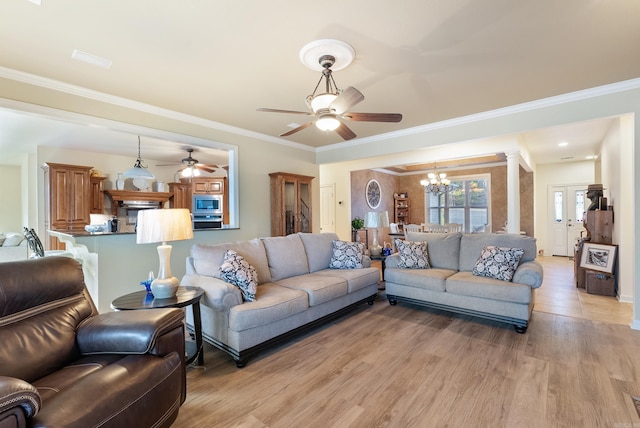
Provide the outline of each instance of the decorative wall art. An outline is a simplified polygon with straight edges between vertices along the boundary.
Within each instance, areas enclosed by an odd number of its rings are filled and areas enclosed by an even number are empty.
[[[611,245],[591,243],[585,242],[580,263],[580,267],[587,269],[605,272],[612,274],[615,266],[615,261],[617,246]]]

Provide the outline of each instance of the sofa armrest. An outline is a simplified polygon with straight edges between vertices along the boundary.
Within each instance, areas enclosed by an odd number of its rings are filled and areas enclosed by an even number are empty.
[[[205,290],[201,303],[217,311],[226,311],[232,307],[243,303],[242,294],[239,288],[220,279],[208,276],[188,274],[182,278],[181,285],[199,287]]]
[[[543,270],[542,265],[538,262],[534,260],[532,261],[525,262],[519,265],[514,274],[512,281],[518,283],[526,284],[533,288],[537,288],[541,286],[543,278]]]
[[[363,255],[362,262],[363,268],[367,268],[371,267],[371,260],[369,256],[365,255]]]
[[[19,421],[37,414],[41,407],[41,398],[37,390],[34,386],[23,380],[4,376],[0,376],[0,425],[4,426],[5,419],[11,416],[17,423],[15,426],[21,426]],[[6,426],[14,426],[12,423]]]
[[[391,255],[386,257],[385,262],[385,267],[388,268],[397,268],[400,260],[399,255],[398,253],[395,253]]]
[[[77,332],[77,342],[81,353],[85,355],[110,353],[121,354],[142,354],[149,353],[155,346],[158,339],[163,335],[177,328],[183,328],[184,313],[181,309],[173,308],[161,309],[133,310],[104,313],[89,318],[80,325]]]

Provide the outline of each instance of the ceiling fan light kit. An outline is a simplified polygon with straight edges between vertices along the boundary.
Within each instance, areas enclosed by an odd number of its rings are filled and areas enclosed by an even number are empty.
[[[394,122],[402,121],[402,115],[398,113],[354,113],[348,111],[354,106],[364,100],[364,95],[351,85],[344,90],[338,88],[332,76],[332,70],[338,70],[350,65],[356,53],[351,46],[344,42],[333,39],[323,39],[306,44],[300,52],[300,59],[307,67],[313,70],[321,70],[322,74],[312,94],[306,97],[306,104],[313,112],[307,112],[265,108],[258,108],[259,111],[315,116],[314,120],[280,135],[282,137],[291,135],[308,127],[313,124],[323,132],[335,131],[346,141],[357,136],[343,121]],[[323,92],[317,93],[323,79],[325,83]]]

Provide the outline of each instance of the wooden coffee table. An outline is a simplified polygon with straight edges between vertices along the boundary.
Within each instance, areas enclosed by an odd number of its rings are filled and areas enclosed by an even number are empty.
[[[197,359],[197,364],[201,366],[204,365],[203,345],[201,319],[200,304],[200,300],[204,293],[204,290],[198,287],[184,286],[179,286],[175,297],[164,299],[156,299],[145,291],[140,291],[128,294],[117,298],[111,303],[111,307],[115,310],[137,310],[159,308],[181,308],[191,305],[193,313],[195,344],[191,341],[186,341],[185,345],[186,355],[186,364],[190,364]]]

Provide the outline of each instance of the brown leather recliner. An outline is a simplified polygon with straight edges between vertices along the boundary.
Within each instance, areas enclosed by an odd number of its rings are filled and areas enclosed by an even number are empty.
[[[85,287],[81,265],[69,257],[48,257],[26,261],[0,263],[0,427],[82,427],[168,427],[173,423],[186,396],[186,372],[184,360],[184,312],[179,309],[157,309],[115,312],[99,314]]]

